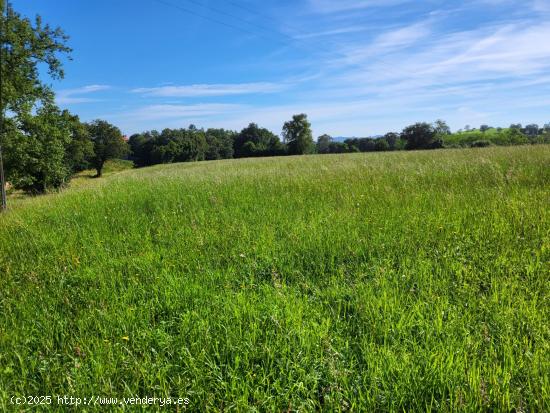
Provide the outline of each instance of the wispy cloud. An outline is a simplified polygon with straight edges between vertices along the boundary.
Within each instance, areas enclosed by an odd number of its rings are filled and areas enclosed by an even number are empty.
[[[310,6],[314,11],[324,13],[335,13],[345,11],[355,10],[373,7],[389,7],[412,1],[413,0],[309,0]]]
[[[86,97],[81,95],[88,95],[92,93],[103,91],[110,89],[112,87],[105,85],[89,85],[78,88],[68,89],[61,90],[56,92],[56,102],[61,105],[68,104],[75,104],[82,103],[97,102],[98,99]]]
[[[236,110],[242,109],[243,105],[234,104],[212,103],[200,103],[198,104],[183,105],[171,104],[148,105],[134,110],[116,114],[107,115],[108,118],[114,116],[121,119],[128,120],[142,121],[172,119],[199,119],[204,117],[229,113]]]
[[[340,35],[354,33],[362,32],[367,29],[363,26],[355,26],[351,27],[345,27],[329,30],[319,31],[307,33],[292,34],[292,37],[297,40],[317,38],[320,37],[324,37]]]
[[[386,31],[378,35],[369,44],[351,44],[347,47],[343,47],[339,53],[345,58],[345,64],[369,63],[371,57],[378,59],[385,54],[392,53],[404,48],[408,48],[421,40],[426,39],[432,34],[430,20],[419,22],[406,26]]]
[[[231,79],[240,79],[231,84],[222,70],[205,76],[205,84],[185,84],[175,76],[174,83],[133,89],[131,108],[137,105],[138,109],[114,111],[109,117],[131,132],[155,128],[185,126],[191,123],[206,127],[226,127],[239,129],[251,122],[257,122],[277,132],[294,113],[305,112],[309,115],[316,133],[364,136],[400,129],[410,123],[421,120],[447,119],[454,129],[478,122],[504,126],[512,122],[547,122],[550,87],[550,26],[546,18],[550,8],[550,0],[527,0],[522,6],[513,0],[464,0],[460,2],[397,0],[300,0],[294,5],[297,13],[290,17],[282,5],[280,11],[280,30],[287,39],[292,36],[297,46],[263,50],[249,48],[251,59],[240,59],[241,76],[232,72]],[[64,98],[86,100],[88,96],[68,91]],[[250,78],[266,80],[253,82]]]
[[[550,12],[550,1],[546,0],[533,0],[532,7],[537,11],[547,13],[545,12]]]
[[[242,95],[251,94],[261,94],[278,92],[284,89],[285,85],[274,83],[260,82],[258,83],[222,84],[201,84],[177,86],[167,86],[148,88],[141,88],[133,89],[132,92],[155,97],[197,97],[220,96]]]

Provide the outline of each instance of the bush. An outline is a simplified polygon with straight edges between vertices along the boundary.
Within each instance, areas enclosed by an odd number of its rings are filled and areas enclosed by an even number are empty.
[[[475,147],[479,148],[484,147],[488,147],[493,145],[490,141],[486,140],[479,140],[472,142],[470,145],[470,147]]]

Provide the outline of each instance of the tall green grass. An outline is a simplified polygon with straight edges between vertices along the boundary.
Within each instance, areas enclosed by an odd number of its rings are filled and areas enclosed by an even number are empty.
[[[126,171],[53,195],[18,201],[0,221],[0,409],[17,410],[8,400],[13,395],[188,396],[191,410],[282,411],[550,411],[550,306],[549,275],[550,247],[550,146],[445,151],[266,158],[180,164]]]

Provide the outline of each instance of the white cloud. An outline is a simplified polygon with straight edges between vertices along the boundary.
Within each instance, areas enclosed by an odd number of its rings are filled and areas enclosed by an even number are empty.
[[[110,86],[104,85],[89,85],[78,88],[68,89],[61,90],[56,92],[56,102],[61,105],[70,104],[86,103],[93,102],[97,102],[97,99],[85,97],[81,96],[110,89]]]
[[[142,94],[147,96],[162,97],[196,97],[223,96],[253,94],[261,94],[278,92],[284,89],[285,85],[265,82],[257,83],[223,84],[201,84],[177,86],[166,86],[150,88],[141,88],[133,89],[132,92]]]
[[[156,97],[158,105],[146,105],[151,99],[144,100],[142,108],[112,116],[126,131],[136,132],[153,128],[182,127],[191,123],[206,127],[223,127],[239,130],[254,121],[279,134],[283,123],[296,113],[306,112],[309,116],[316,135],[323,133],[360,136],[380,134],[390,130],[398,130],[410,123],[445,118],[455,130],[468,123],[474,126],[483,123],[505,126],[513,122],[546,122],[544,109],[550,103],[550,25],[543,17],[543,12],[550,11],[550,1],[530,0],[513,13],[507,6],[514,6],[514,0],[497,0],[463,1],[459,8],[423,8],[424,12],[413,20],[409,11],[402,13],[408,22],[397,28],[392,16],[399,10],[377,10],[375,14],[366,8],[391,6],[411,0],[368,1],[339,0],[307,0],[309,20],[285,21],[286,33],[296,39],[313,39],[302,45],[300,57],[293,56],[284,60],[286,50],[282,49],[254,67],[264,69],[263,65],[278,69],[284,81],[229,84],[222,74],[212,81],[221,83],[187,85],[167,84],[157,87],[135,89],[131,91],[146,98]],[[218,103],[178,104],[177,98],[188,98],[192,101],[214,96],[224,97],[235,104]],[[464,17],[483,7],[484,12],[493,11],[477,26],[474,18],[463,24]],[[257,99],[258,95],[283,91],[275,100]],[[424,5],[438,2],[428,0]]]
[[[447,72],[451,70],[462,69],[467,72],[475,72],[481,74],[485,72],[502,73],[509,75],[519,76],[550,69],[550,24],[532,25],[524,23],[503,26],[492,33],[477,39],[473,38],[470,44],[460,49],[455,47],[455,52],[446,59],[437,63],[433,68],[425,73]]]
[[[481,84],[489,91],[501,92],[495,88],[512,87],[518,82],[534,81],[548,85],[548,74],[550,70],[550,42],[544,40],[550,38],[550,24],[532,24],[528,21],[511,24],[496,25],[492,27],[428,37],[412,49],[405,46],[397,48],[392,54],[379,58],[382,53],[373,54],[372,50],[391,50],[393,45],[382,47],[384,41],[368,45],[354,45],[345,51],[349,59],[333,59],[330,63],[338,72],[338,76],[332,76],[332,87],[343,89],[347,87],[359,93],[386,92],[390,91],[402,93],[407,90],[419,93],[425,93],[435,89],[456,88],[459,94],[461,89],[468,91],[474,82],[477,89]]]
[[[309,4],[314,11],[321,13],[335,13],[345,11],[357,10],[372,7],[388,7],[412,1],[413,0],[309,0]]]
[[[540,12],[547,13],[545,12],[550,12],[550,1],[548,0],[534,0],[532,4],[534,10]]]
[[[224,114],[243,108],[243,106],[235,104],[210,103],[206,104],[198,104],[184,105],[170,104],[148,105],[135,110],[120,114],[105,116],[110,117],[116,116],[119,119],[123,119],[127,121],[151,121],[169,119],[188,119],[203,118],[209,116]]]
[[[365,31],[367,29],[363,26],[354,26],[350,27],[345,27],[322,31],[305,33],[293,34],[292,37],[297,40],[308,39],[320,37],[324,37],[340,35]]]
[[[428,38],[432,32],[430,27],[431,25],[430,21],[423,21],[399,28],[387,31],[377,36],[371,43],[364,46],[351,45],[340,52],[345,58],[346,62],[350,64],[355,64],[359,62],[363,62],[368,58],[373,56],[378,59],[380,55],[394,52],[411,46],[423,39]]]

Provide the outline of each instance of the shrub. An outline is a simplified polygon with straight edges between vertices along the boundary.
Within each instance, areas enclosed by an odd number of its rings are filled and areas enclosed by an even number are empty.
[[[486,140],[478,140],[473,142],[469,145],[472,147],[479,147],[477,148],[483,147],[487,147],[492,146],[492,143],[490,141]]]

